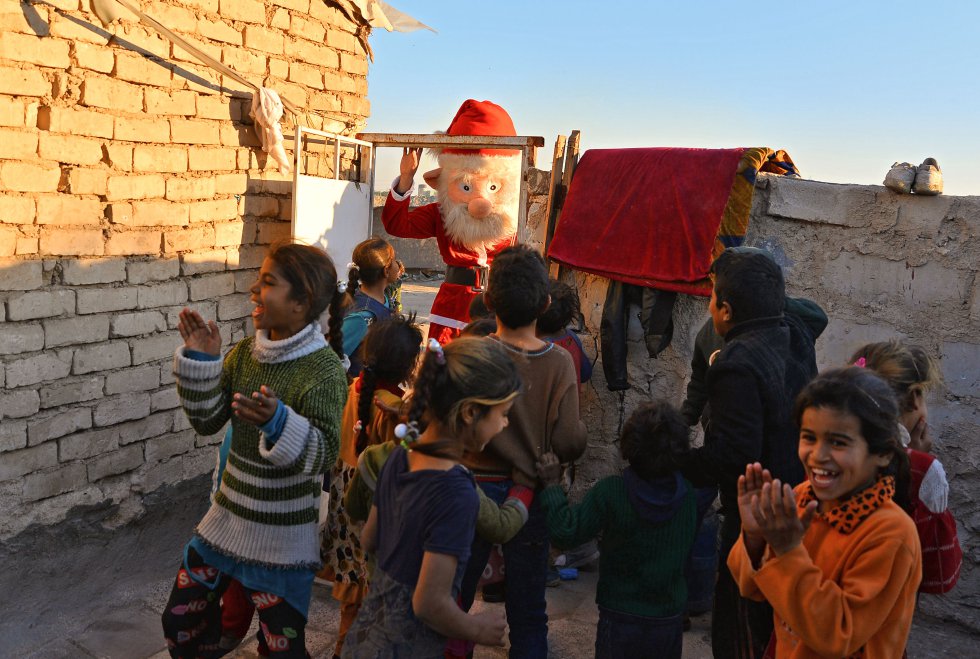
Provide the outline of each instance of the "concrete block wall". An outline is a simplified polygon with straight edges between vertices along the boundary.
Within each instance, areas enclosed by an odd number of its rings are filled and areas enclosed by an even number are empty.
[[[980,555],[980,425],[980,261],[980,197],[935,197],[899,196],[880,186],[840,185],[762,175],[756,189],[746,244],[764,247],[774,254],[784,270],[789,295],[811,298],[827,311],[831,322],[816,344],[820,369],[843,365],[852,352],[865,343],[895,337],[922,345],[940,362],[946,388],[929,399],[930,421],[936,454],[944,465],[951,484],[950,505],[958,522],[959,538],[965,554],[962,576],[956,588],[946,596],[921,596],[920,609],[979,631]],[[579,469],[578,492],[620,467],[617,439],[623,420],[641,403],[655,396],[681,404],[689,377],[694,337],[707,317],[707,299],[681,295],[674,309],[675,332],[671,346],[654,360],[647,357],[638,319],[631,320],[629,348],[630,391],[614,394],[607,390],[600,363],[583,398],[583,413],[590,429],[589,450]],[[586,351],[595,356],[607,280],[574,272],[590,337],[582,336]]]
[[[178,408],[170,360],[178,343],[177,314],[185,304],[218,321],[225,347],[252,331],[247,292],[269,242],[290,236],[291,178],[281,176],[262,151],[249,114],[250,94],[131,19],[104,29],[82,0],[29,3],[7,0],[0,7],[0,303],[0,509],[0,541],[35,523],[53,523],[88,507],[111,506],[119,522],[139,513],[142,494],[207,472],[214,464],[214,437],[197,437]],[[302,109],[304,125],[336,132],[353,132],[367,117],[367,58],[356,33],[360,27],[322,0],[163,0],[142,4],[145,11],[254,82],[273,88]],[[314,146],[304,164],[309,173],[331,174],[333,158]],[[288,150],[292,149],[290,124],[284,124]]]

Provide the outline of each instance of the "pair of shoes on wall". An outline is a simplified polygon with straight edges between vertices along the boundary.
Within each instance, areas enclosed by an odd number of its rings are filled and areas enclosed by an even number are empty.
[[[890,189],[901,194],[913,193],[921,195],[938,195],[942,193],[943,187],[942,173],[937,162],[934,158],[927,158],[917,167],[907,162],[895,163],[886,175],[883,184]]]

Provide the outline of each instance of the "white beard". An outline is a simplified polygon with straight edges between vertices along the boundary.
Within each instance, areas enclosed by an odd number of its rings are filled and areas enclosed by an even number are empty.
[[[516,216],[501,209],[496,209],[484,219],[475,219],[468,211],[467,203],[450,201],[447,194],[440,192],[439,197],[440,209],[447,236],[466,247],[470,249],[478,249],[486,244],[491,244],[513,236],[516,232]]]

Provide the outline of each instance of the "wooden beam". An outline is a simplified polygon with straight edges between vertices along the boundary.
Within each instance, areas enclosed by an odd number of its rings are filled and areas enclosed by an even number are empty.
[[[555,230],[560,220],[560,215],[579,159],[580,143],[581,138],[579,130],[573,130],[569,138],[566,150],[562,178],[562,185],[563,195],[561,201],[561,205],[557,210],[555,221]],[[567,274],[567,267],[563,265],[559,265],[557,277],[560,281],[564,281]]]
[[[359,133],[356,138],[373,143],[375,147],[412,147],[431,148],[450,147],[480,149],[488,148],[507,149],[520,149],[544,146],[544,138],[539,136],[453,136],[442,134],[408,134],[386,133]]]
[[[562,165],[564,158],[567,138],[563,135],[558,135],[555,141],[550,180],[546,215],[547,219],[544,253],[547,255],[553,237],[557,215],[557,210],[560,206],[560,184],[562,177]]]

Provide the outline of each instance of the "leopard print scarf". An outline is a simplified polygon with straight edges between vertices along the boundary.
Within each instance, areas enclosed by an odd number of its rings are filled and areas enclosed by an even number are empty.
[[[879,479],[872,485],[856,493],[848,499],[842,502],[836,507],[824,513],[817,514],[841,534],[850,534],[869,516],[886,502],[892,499],[895,493],[895,478],[891,476],[886,476]],[[803,510],[809,502],[816,500],[811,484],[808,482],[801,492],[798,507]]]

